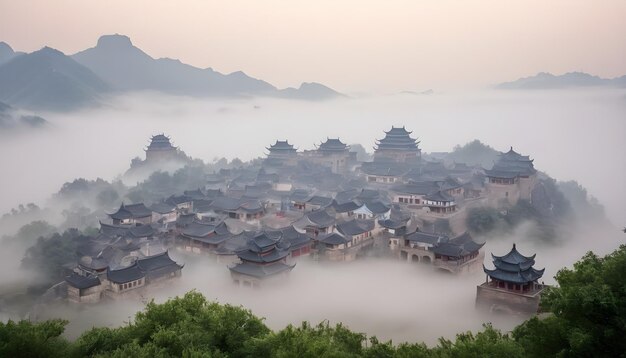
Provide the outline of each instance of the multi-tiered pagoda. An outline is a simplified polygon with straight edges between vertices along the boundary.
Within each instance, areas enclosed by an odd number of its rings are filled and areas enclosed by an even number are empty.
[[[535,186],[537,170],[534,168],[533,161],[527,156],[522,155],[514,151],[512,146],[509,151],[505,153],[501,153],[497,161],[491,169],[485,171],[488,178],[487,189],[490,201],[494,203],[503,201],[513,205],[520,199],[530,201],[532,192]]]
[[[295,165],[297,161],[297,149],[293,145],[288,143],[288,140],[281,141],[277,140],[274,144],[269,147],[265,147],[268,151],[267,158],[264,165],[272,167],[272,166],[277,167],[288,165],[288,166]]]
[[[539,283],[539,280],[543,275],[545,269],[538,270],[533,267],[535,263],[535,255],[530,256],[526,256],[518,252],[514,243],[511,251],[503,256],[496,256],[492,254],[494,269],[489,269],[483,266],[484,271],[487,275],[486,282],[478,286],[477,291],[477,304],[498,310],[533,313],[537,311],[539,303],[540,294],[545,285]]]
[[[169,137],[163,134],[159,134],[151,137],[151,141],[149,145],[145,150],[146,154],[146,161],[153,161],[172,160],[176,159],[178,153],[178,149],[172,145]]]
[[[377,144],[374,148],[375,151],[374,156],[374,161],[389,161],[405,163],[408,162],[418,162],[421,158],[421,150],[418,146],[419,142],[410,136],[412,132],[407,131],[404,126],[402,127],[392,127],[391,130],[385,132],[385,136],[382,140],[377,140]]]
[[[251,287],[260,287],[261,281],[282,276],[288,274],[295,265],[287,264],[287,257],[289,254],[289,244],[279,238],[272,238],[266,233],[260,233],[251,239],[243,250],[236,252],[238,257],[241,262],[229,267],[233,281],[240,285]]]

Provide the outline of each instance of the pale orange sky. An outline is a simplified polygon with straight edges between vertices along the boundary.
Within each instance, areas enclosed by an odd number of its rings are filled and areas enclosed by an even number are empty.
[[[480,87],[545,71],[558,74],[571,71],[583,71],[606,77],[626,75],[626,0],[548,0],[534,1],[479,0],[475,1],[441,0],[417,1],[315,0],[217,1],[195,0],[0,0],[0,40],[9,43],[15,50],[32,51],[47,45],[69,54],[94,46],[99,35],[115,33],[128,35],[134,44],[154,57],[171,57],[199,67],[210,67],[225,73],[240,70],[280,87],[295,86],[304,81],[322,82],[342,92],[363,92],[386,93],[394,91]]]

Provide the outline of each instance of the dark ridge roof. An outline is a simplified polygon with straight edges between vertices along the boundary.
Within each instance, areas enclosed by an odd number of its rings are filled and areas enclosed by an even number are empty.
[[[372,202],[366,203],[365,206],[374,214],[382,214],[387,212],[390,211],[390,207],[379,201],[374,201]]]
[[[171,212],[175,210],[175,206],[171,204],[164,202],[159,202],[150,206],[150,210],[157,213],[162,214],[166,214]]]
[[[160,276],[164,274],[176,271],[182,268],[183,266],[178,264],[170,258],[168,251],[163,252],[163,253],[156,255],[139,259],[136,262],[137,267],[147,275],[150,276]]]
[[[85,289],[97,286],[101,284],[100,279],[96,276],[91,275],[89,276],[82,276],[74,272],[65,278],[65,281],[71,286],[80,289]]]
[[[412,132],[405,131],[407,130],[403,127],[392,127],[391,130],[385,132],[386,134],[384,138],[380,140],[377,140],[377,146],[375,149],[376,151],[383,150],[394,150],[417,151],[419,150],[418,147],[419,142],[415,139],[409,136]]]
[[[513,272],[509,272],[497,269],[492,270],[488,269],[483,265],[484,272],[491,277],[498,280],[508,282],[519,284],[524,284],[536,281],[543,276],[545,269],[537,270],[532,267],[524,271]]]
[[[172,145],[169,137],[168,137],[163,134],[157,134],[159,135],[152,136],[151,141],[148,147],[147,146],[147,150],[157,150],[172,149],[176,149]]]
[[[424,243],[432,245],[435,245],[439,243],[446,242],[450,239],[447,236],[438,234],[421,232],[422,231],[418,231],[410,234],[405,237],[407,240],[411,241]]]
[[[196,214],[194,213],[191,213],[187,214],[183,214],[179,215],[176,221],[176,224],[180,226],[185,226],[191,223],[195,220],[196,216]]]
[[[277,245],[278,239],[272,238],[269,234],[265,232],[261,232],[253,237],[248,246],[249,249],[255,252],[266,252],[272,249]]]
[[[205,223],[195,220],[188,224],[182,234],[185,236],[195,238],[200,238],[205,237],[211,234],[215,233],[215,227],[213,224]]]
[[[440,184],[441,191],[442,190],[447,190],[456,189],[462,187],[462,184],[456,179],[449,176],[447,176]]]
[[[333,199],[329,197],[319,196],[315,195],[310,198],[307,202],[314,205],[318,205],[323,207],[328,206],[332,203]]]
[[[290,249],[293,250],[301,247],[311,242],[311,238],[307,235],[296,230],[293,226],[289,226],[289,227],[282,230],[282,240],[290,244]]]
[[[429,194],[424,197],[425,199],[430,201],[447,202],[451,202],[455,200],[455,199],[451,196],[442,191],[438,191],[433,193]]]
[[[506,178],[513,178],[519,176],[527,176],[535,174],[537,172],[533,165],[533,161],[527,156],[523,156],[516,152],[511,148],[507,153],[501,153],[498,159],[491,170],[486,170],[485,172],[489,177]]]
[[[326,141],[321,143],[316,149],[320,152],[326,153],[337,152],[341,153],[342,152],[347,152],[350,148],[338,138],[334,139],[328,138],[327,139]]]
[[[291,193],[289,197],[291,201],[301,202],[305,202],[309,200],[310,196],[309,192],[303,189],[296,189]]]
[[[236,210],[241,206],[240,199],[225,196],[223,197],[219,197],[214,200],[211,206],[215,209],[217,210],[228,211],[234,211]]]
[[[137,238],[149,237],[153,235],[154,235],[154,230],[152,226],[150,225],[137,225],[129,228],[128,232],[130,237],[131,236]]]
[[[353,211],[361,207],[362,206],[353,201],[349,201],[341,204],[338,204],[335,200],[333,203],[333,207],[336,213],[344,213]]]
[[[407,184],[403,184],[397,185],[391,188],[391,190],[397,193],[417,195],[427,195],[435,192],[439,190],[439,185],[434,181],[425,181],[421,182],[411,182]]]
[[[395,177],[405,175],[410,170],[408,167],[399,165],[394,162],[366,162],[361,165],[360,169],[363,173],[371,175],[382,176],[393,176]]]
[[[408,218],[407,218],[403,220],[396,220],[390,219],[382,220],[378,220],[379,225],[386,228],[391,229],[396,229],[407,226]]]
[[[166,202],[173,205],[179,205],[184,203],[188,203],[193,201],[192,197],[185,195],[171,195],[170,197],[166,199]]]
[[[206,196],[204,192],[199,188],[198,189],[192,190],[186,190],[183,192],[184,196],[191,197],[189,198],[196,199],[202,199],[206,198]]]
[[[479,250],[485,243],[476,243],[473,239],[469,233],[466,232],[452,239],[447,242],[443,242],[434,246],[433,248],[433,252],[440,255],[452,257],[459,257],[468,255]]]
[[[107,272],[107,279],[114,283],[124,283],[141,279],[141,278],[145,277],[145,273],[138,267],[136,262],[131,265],[131,266],[124,268],[116,270],[112,270],[108,269]]]
[[[335,201],[340,204],[345,203],[351,201],[356,198],[359,194],[360,192],[356,189],[348,189],[350,190],[345,190],[337,193],[335,196]]]
[[[264,210],[264,208],[262,204],[259,200],[255,199],[250,199],[252,200],[244,200],[238,208],[248,213],[253,213],[260,212]]]
[[[495,260],[498,259],[506,263],[515,264],[524,263],[530,261],[534,261],[536,254],[534,254],[531,256],[527,256],[523,255],[517,251],[515,243],[510,252],[503,256],[497,256],[492,254],[492,258]]]
[[[296,265],[289,265],[281,262],[277,262],[270,264],[260,265],[244,262],[228,268],[233,272],[261,279],[267,277],[275,275],[286,271],[290,271]]]
[[[370,231],[374,229],[374,222],[367,220],[362,221],[356,220],[344,222],[337,225],[337,231],[346,236],[352,236],[361,234]]]
[[[295,154],[296,150],[293,145],[288,143],[288,140],[282,141],[277,140],[275,143],[268,148],[265,149],[269,150],[271,154],[272,153],[280,152],[293,153]]]
[[[335,222],[335,218],[328,214],[329,213],[325,210],[317,210],[319,211],[314,211],[307,214],[307,218],[313,223],[316,224],[321,227],[327,227],[331,225]]]
[[[324,235],[318,236],[317,241],[327,244],[334,245],[338,245],[345,244],[352,241],[341,234],[333,232],[334,233],[329,233]]]
[[[152,212],[142,203],[126,205],[122,203],[119,209],[114,213],[108,214],[112,219],[122,220],[126,219],[135,218],[141,218],[151,216]]]

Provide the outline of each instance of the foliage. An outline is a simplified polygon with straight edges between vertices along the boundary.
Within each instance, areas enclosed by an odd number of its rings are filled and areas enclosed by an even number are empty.
[[[572,209],[577,217],[578,219],[583,218],[595,220],[604,219],[605,217],[604,207],[599,203],[597,199],[589,194],[585,188],[575,181],[569,181],[565,182],[557,182],[558,189],[570,203]]]
[[[498,157],[500,153],[491,147],[482,143],[477,139],[460,146],[458,145],[454,147],[453,151],[449,153],[446,159],[452,161],[459,163],[465,163],[472,166],[475,165],[479,165],[485,168],[491,168]]]
[[[477,207],[469,209],[468,213],[467,222],[467,226],[471,232],[479,234],[483,234],[491,232],[496,229],[501,219],[498,210],[493,208],[487,207]]]
[[[624,274],[626,270],[626,245],[622,245],[618,250],[602,258],[590,252],[574,265],[574,269],[561,269],[555,277],[560,286],[548,290],[542,297],[542,308],[553,313],[553,317],[545,320],[531,319],[514,330],[514,338],[524,345],[528,351],[539,356],[623,356],[626,349],[626,290]]]
[[[69,322],[62,320],[50,320],[39,323],[35,323],[25,320],[16,322],[10,320],[5,324],[0,321],[0,357],[64,357],[69,344],[65,339],[61,337],[65,326]]]
[[[56,233],[51,236],[46,238],[42,237],[38,238],[36,244],[28,249],[22,261],[23,268],[31,269],[44,275],[50,282],[54,282],[62,280],[64,276],[64,270],[63,265],[77,260],[77,249],[82,241],[88,239],[76,229],[69,229],[61,234]]]
[[[15,235],[11,236],[3,236],[3,242],[11,244],[16,244],[24,248],[32,246],[39,237],[45,237],[50,235],[56,231],[56,228],[47,222],[43,220],[37,220],[25,225],[21,227]]]

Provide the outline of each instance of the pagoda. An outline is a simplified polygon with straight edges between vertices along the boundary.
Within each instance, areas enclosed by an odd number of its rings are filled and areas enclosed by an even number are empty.
[[[419,162],[421,159],[421,149],[418,148],[419,141],[411,137],[412,132],[406,130],[405,127],[392,127],[390,130],[385,132],[385,138],[378,140],[374,149],[374,161],[387,161],[404,163],[409,162]]]
[[[510,252],[503,256],[496,256],[492,254],[494,269],[483,268],[486,275],[486,281],[477,287],[477,296],[476,301],[477,305],[488,307],[492,310],[497,310],[520,313],[536,313],[539,307],[540,295],[544,288],[543,284],[538,282],[543,275],[545,269],[538,270],[533,267],[535,263],[535,255],[526,256],[517,251],[515,243]]]
[[[338,138],[327,138],[327,140],[317,145],[315,150],[308,150],[303,153],[306,158],[313,162],[330,168],[333,173],[344,173],[348,171],[352,165],[356,163],[356,152],[351,152],[350,147],[344,143]]]
[[[282,141],[278,140],[269,147],[265,147],[268,151],[267,157],[264,163],[267,166],[273,167],[288,166],[294,166],[297,161],[297,149],[293,145],[288,143],[288,140]]]
[[[287,264],[287,257],[290,252],[288,243],[281,240],[281,238],[270,237],[267,233],[261,232],[252,238],[243,249],[236,252],[240,262],[229,267],[233,282],[241,286],[254,287],[259,287],[262,281],[287,275],[295,265]]]
[[[150,161],[171,160],[176,159],[178,148],[172,145],[169,137],[163,134],[159,134],[151,137],[151,142],[145,150],[146,154],[146,161]]]
[[[529,156],[522,155],[514,151],[512,146],[508,152],[500,154],[498,159],[490,170],[485,170],[485,173],[488,178],[487,188],[488,196],[491,202],[506,202],[514,206],[519,199],[531,201],[531,195],[536,182],[537,170],[534,168],[533,161]]]

